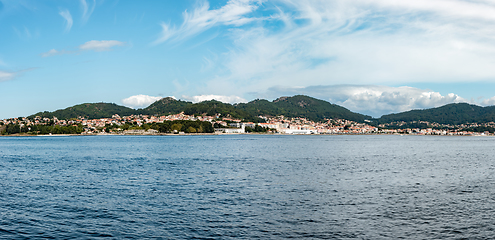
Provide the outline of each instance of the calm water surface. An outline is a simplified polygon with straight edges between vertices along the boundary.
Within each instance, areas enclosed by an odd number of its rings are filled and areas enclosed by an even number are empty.
[[[384,239],[486,239],[495,237],[495,138],[483,137],[360,136],[282,136],[237,135],[231,136],[109,136],[63,137],[0,137],[0,239],[50,238],[61,239],[119,239],[123,238],[184,239]]]

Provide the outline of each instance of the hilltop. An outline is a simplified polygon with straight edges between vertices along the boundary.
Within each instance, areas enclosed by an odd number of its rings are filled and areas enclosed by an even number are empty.
[[[376,122],[381,123],[399,122],[401,121],[406,122],[421,121],[444,124],[450,124],[454,125],[470,123],[480,123],[495,122],[495,106],[482,107],[480,106],[464,103],[452,103],[440,107],[421,110],[413,110],[405,112],[385,115],[376,120]]]
[[[191,102],[184,101],[175,99],[170,97],[165,97],[153,103],[145,109],[139,110],[136,113],[144,114],[149,115],[163,115],[176,114],[182,112],[186,108],[194,104]]]
[[[112,103],[104,103],[86,103],[77,105],[63,109],[52,112],[45,111],[43,112],[39,112],[28,117],[29,118],[33,118],[36,116],[45,117],[49,118],[56,117],[59,119],[67,119],[76,118],[80,116],[86,117],[91,119],[111,117],[112,115],[117,114],[122,116],[135,114],[137,112],[135,110],[127,107],[122,106]]]

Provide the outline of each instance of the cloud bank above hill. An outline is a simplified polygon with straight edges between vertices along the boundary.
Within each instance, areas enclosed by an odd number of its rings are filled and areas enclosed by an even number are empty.
[[[196,96],[182,96],[181,99],[195,103],[212,100],[216,100],[225,103],[233,104],[236,103],[244,103],[248,101],[243,98],[233,95],[229,96],[217,95],[198,95]],[[163,98],[161,97],[152,96],[142,94],[136,95],[120,100],[125,106],[137,109],[138,108],[144,108]],[[176,99],[176,97],[172,96],[170,97]]]
[[[324,100],[347,108],[352,111],[373,116],[374,117],[379,117],[385,114],[401,112],[416,109],[422,109],[438,107],[449,103],[470,102],[454,93],[443,95],[437,92],[426,89],[422,89],[404,86],[402,87],[393,87],[373,85],[328,85],[324,86],[294,87],[284,87],[280,86],[271,88],[259,98],[274,99],[283,96],[290,96],[302,94]],[[181,96],[181,99],[195,103],[211,100],[216,100],[222,102],[232,104],[249,102],[241,97],[233,95],[228,96],[211,94],[213,95]],[[146,95],[139,94],[121,100],[121,102],[126,106],[134,108],[144,108],[162,98]],[[495,104],[495,97],[480,102],[479,105],[490,105]]]
[[[401,112],[416,109],[423,109],[437,107],[450,103],[467,102],[467,100],[453,93],[444,95],[427,89],[420,89],[406,86],[400,87],[393,87],[373,85],[328,85],[326,86],[295,87],[272,87],[266,94],[274,97],[282,95],[286,95],[303,94],[326,100],[332,103],[346,107],[352,111],[378,117],[385,114]]]
[[[195,96],[191,96],[193,97],[186,96],[182,96],[183,99],[196,103],[204,101],[215,100],[225,103],[231,103],[229,104],[239,103],[243,103],[247,102],[247,100],[238,96],[232,95],[228,96],[220,95],[199,95]]]
[[[135,95],[121,100],[121,101],[125,106],[137,109],[138,108],[142,108],[146,107],[155,102],[161,99],[162,99],[162,97],[158,97],[140,94],[139,95]]]

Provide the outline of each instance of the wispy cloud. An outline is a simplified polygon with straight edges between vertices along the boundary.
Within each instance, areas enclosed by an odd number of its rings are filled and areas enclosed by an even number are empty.
[[[59,12],[59,13],[65,20],[66,27],[65,28],[65,32],[69,32],[70,31],[73,24],[73,21],[72,16],[69,11],[70,10],[64,9]]]
[[[82,8],[83,12],[82,19],[83,23],[86,23],[88,21],[94,10],[96,5],[96,0],[93,0],[93,3],[90,10],[88,7],[88,2],[87,4],[86,0],[80,0],[80,1]]]
[[[210,10],[209,2],[205,1],[200,2],[198,7],[194,8],[190,14],[187,10],[183,14],[184,21],[180,27],[169,24],[163,22],[161,23],[162,31],[159,38],[153,44],[158,44],[172,39],[177,40],[182,40],[203,32],[211,28],[216,25],[221,25],[242,26],[255,20],[254,18],[244,17],[248,14],[251,13],[257,9],[261,1],[247,0],[229,0],[226,5],[218,9]]]
[[[67,50],[60,50],[52,49],[47,52],[43,53],[40,53],[41,57],[47,57],[59,55],[70,54],[78,54],[82,52],[83,51],[93,51],[97,52],[106,51],[110,51],[115,47],[122,46],[126,46],[125,42],[122,42],[114,40],[91,40],[79,46],[78,45],[78,50],[69,51]]]
[[[155,102],[161,99],[162,99],[162,97],[158,97],[146,95],[139,94],[141,95],[135,95],[121,100],[122,103],[126,106],[134,108],[141,108],[146,107]]]
[[[22,40],[27,41],[33,38],[38,38],[40,35],[40,31],[38,30],[31,30],[25,26],[21,27],[23,28],[19,28],[12,26],[14,27],[12,27],[17,36]]]
[[[231,29],[232,47],[219,59],[225,68],[226,74],[216,76],[207,83],[207,90],[213,90],[227,85],[226,91],[237,90],[235,94],[240,95],[239,89],[248,92],[260,92],[270,87],[278,85],[290,86],[330,85],[346,83],[365,85],[369,84],[394,85],[422,82],[444,82],[487,81],[495,78],[495,73],[491,70],[495,63],[495,5],[493,1],[441,0],[396,1],[392,0],[357,0],[353,1],[343,0],[326,1],[302,0],[281,0],[273,2],[277,11],[267,19],[271,24],[248,25],[241,28]]]
[[[3,82],[15,79],[22,75],[24,73],[35,69],[37,68],[29,68],[25,69],[16,71],[1,71],[0,69],[0,82]]]
[[[0,82],[8,81],[9,80],[13,79],[16,75],[16,73],[12,72],[0,71]]]
[[[230,104],[237,103],[243,103],[247,102],[247,100],[238,96],[232,95],[228,96],[220,95],[200,95],[196,96],[191,96],[193,97],[186,96],[182,96],[182,98],[191,101],[195,103],[202,102],[202,101],[215,100],[226,103],[232,103]]]
[[[114,40],[100,40],[102,41],[95,40],[91,40],[93,41],[89,41],[79,46],[79,49],[84,50],[91,50],[99,52],[100,51],[110,51],[113,47],[120,46],[124,46],[125,44],[126,43]]]
[[[59,51],[55,49],[52,49],[47,52],[39,54],[42,56],[40,57],[48,57],[53,56],[67,54],[71,54],[75,52],[72,52],[63,50]]]
[[[49,50],[48,52],[42,53],[41,54],[42,57],[46,57],[58,55],[60,54],[60,52],[54,49]]]
[[[0,66],[8,66],[8,64],[1,59],[0,60]]]

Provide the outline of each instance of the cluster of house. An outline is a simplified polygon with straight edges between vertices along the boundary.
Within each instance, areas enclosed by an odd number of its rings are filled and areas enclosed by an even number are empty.
[[[1,125],[13,124],[17,124],[21,126],[40,125],[52,124],[61,126],[78,125],[84,126],[85,133],[97,133],[110,124],[120,126],[129,123],[140,126],[147,123],[160,123],[166,121],[182,120],[203,121],[207,121],[216,126],[215,133],[245,133],[248,127],[255,129],[256,125],[269,129],[268,132],[288,134],[363,134],[376,133],[378,129],[369,125],[346,120],[337,119],[329,120],[325,122],[318,122],[310,121],[304,118],[287,118],[283,116],[273,117],[266,117],[260,116],[266,123],[242,122],[242,120],[229,117],[222,117],[218,114],[214,116],[194,116],[180,113],[171,115],[163,116],[134,115],[122,117],[116,114],[110,118],[90,119],[79,117],[76,119],[67,120],[57,119],[56,117],[50,118],[43,118],[38,116],[33,119],[25,118],[15,118],[0,120]]]
[[[266,123],[259,123],[258,125],[266,128],[275,129],[277,132],[287,134],[369,134],[378,132],[378,128],[369,125],[364,123],[359,123],[352,121],[340,119],[334,119],[323,122],[316,122],[308,120],[305,118],[288,118],[281,116],[271,118],[259,116],[264,119]]]
[[[460,124],[456,125],[446,124],[432,123],[425,121],[414,121],[409,123],[405,122],[398,122],[383,124],[379,125],[380,129],[380,133],[391,134],[405,134],[428,135],[449,135],[480,136],[493,135],[495,134],[488,131],[480,132],[469,131],[463,129],[472,129],[480,127],[487,128],[491,128],[495,129],[495,122],[481,123]],[[407,124],[422,124],[430,127],[428,128],[403,128],[401,127]]]
[[[69,120],[60,120],[55,117],[51,118],[42,118],[37,116],[33,119],[25,118],[15,118],[0,120],[0,125],[17,124],[21,126],[40,125],[54,124],[62,126],[79,125],[83,125],[86,134],[101,132],[107,125],[115,125],[119,126],[129,123],[140,126],[149,123],[160,123],[166,121],[182,120],[203,121],[209,122],[216,127],[215,133],[245,133],[248,127],[254,129],[257,125],[261,127],[269,129],[268,131],[273,133],[292,134],[406,134],[429,135],[492,135],[488,132],[475,132],[454,130],[456,128],[461,129],[465,128],[483,126],[495,127],[495,123],[479,124],[465,124],[461,126],[456,126],[433,124],[426,122],[420,122],[436,128],[442,127],[445,128],[441,130],[430,128],[423,129],[419,128],[409,128],[403,129],[395,128],[390,128],[390,124],[385,124],[375,127],[365,123],[359,123],[352,121],[340,119],[333,119],[322,122],[316,122],[308,120],[304,118],[288,118],[283,116],[271,117],[259,116],[265,123],[244,122],[239,119],[235,119],[230,117],[222,117],[218,114],[214,116],[194,116],[181,113],[164,116],[133,115],[122,117],[116,114],[110,118],[88,119],[81,117]],[[143,131],[135,130],[128,130],[130,134],[140,133]],[[406,122],[401,123],[394,123],[395,126],[400,126]]]

